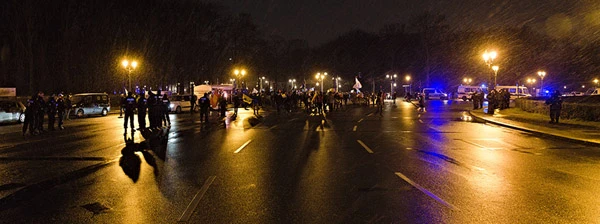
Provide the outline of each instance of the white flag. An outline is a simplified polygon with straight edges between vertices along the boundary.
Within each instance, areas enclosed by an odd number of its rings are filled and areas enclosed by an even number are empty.
[[[359,80],[355,77],[355,83],[353,87],[353,88],[358,90],[358,92],[361,87],[362,89],[362,85]]]

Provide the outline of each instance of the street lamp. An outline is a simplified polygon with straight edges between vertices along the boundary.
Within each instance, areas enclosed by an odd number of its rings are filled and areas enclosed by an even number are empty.
[[[126,59],[122,61],[123,68],[124,67],[128,72],[128,91],[131,91],[131,72],[138,66],[138,62],[134,60],[135,61],[130,62]]]
[[[392,75],[387,75],[386,73],[386,78],[389,78],[390,80],[390,97],[393,93],[393,84],[394,80],[397,76],[396,74]]]
[[[240,84],[243,90],[243,88],[244,88],[242,79],[245,74],[246,74],[246,70],[242,69],[240,70],[236,69],[234,70],[234,74],[238,79],[239,81],[240,79]]]
[[[592,81],[596,84],[597,88],[598,86],[599,80],[597,78]]]
[[[533,78],[529,78],[528,77],[527,82],[530,86],[530,88],[533,88],[534,85],[536,81],[537,80]]]
[[[322,94],[323,90],[323,80],[327,75],[326,71],[325,73],[317,73],[315,77],[316,77],[317,80],[320,80],[321,92]],[[319,86],[319,82],[318,81],[316,85]]]
[[[297,81],[294,79],[289,79],[289,83],[291,84],[291,89],[295,88],[294,87],[294,83]]]
[[[472,78],[464,78],[463,81],[465,84],[470,85],[472,81]]]
[[[542,94],[544,93],[543,80],[546,75],[546,72],[544,71],[539,71],[536,73],[540,76],[541,80],[541,88]]]
[[[496,85],[497,87],[497,75],[499,68],[499,66],[492,66],[492,70],[494,71],[494,89],[495,87]]]
[[[410,75],[406,75],[405,78],[405,79],[409,85],[409,94],[412,94],[412,90],[411,77]]]
[[[338,77],[333,77],[332,79],[334,82],[335,91],[337,92],[339,91],[339,87],[341,87],[341,85],[339,85],[339,81],[341,80],[341,77],[337,76]]]
[[[488,52],[487,50],[486,50],[483,55],[484,62],[488,65],[488,68],[492,68],[493,70],[492,64],[494,60],[497,56],[497,52],[495,51]],[[494,85],[495,86],[498,84],[495,82],[496,80],[495,78]]]
[[[265,81],[265,77],[264,76],[258,79],[261,79],[259,80],[260,82],[260,90],[263,91],[263,81]]]

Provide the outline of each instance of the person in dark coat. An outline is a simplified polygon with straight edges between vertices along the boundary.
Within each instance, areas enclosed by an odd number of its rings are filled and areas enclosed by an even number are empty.
[[[44,99],[44,94],[43,92],[39,92],[38,95],[36,102],[37,105],[36,106],[37,110],[36,115],[36,128],[39,133],[45,132],[44,131],[43,124],[44,120],[45,112],[46,114],[47,107],[46,103]]]
[[[549,105],[550,115],[550,119],[551,119],[549,123],[559,123],[560,111],[561,113],[562,105],[562,100],[560,96],[560,93],[557,89],[545,103]]]
[[[58,128],[62,130],[64,129],[63,122],[66,109],[66,103],[64,99],[64,95],[62,93],[58,95],[57,104],[58,123]]]
[[[29,129],[30,136],[31,135],[36,135],[38,134],[36,130],[35,131],[36,125],[36,120],[35,118],[37,110],[36,103],[37,95],[33,95],[30,99],[28,99],[26,103],[25,118],[23,125],[22,132],[23,136],[25,135],[28,129]]]
[[[165,93],[162,98],[162,112],[161,123],[164,123],[164,126],[170,126],[170,119],[169,115],[170,101],[167,94]]]
[[[200,122],[208,123],[208,114],[210,105],[210,101],[208,97],[208,93],[204,93],[204,96],[199,99],[198,102],[200,109]]]
[[[124,125],[125,133],[127,132],[128,124],[127,124],[129,121],[131,128],[131,133],[135,132],[134,121],[134,116],[136,105],[136,100],[133,96],[133,92],[128,92],[128,96],[125,98],[124,103],[125,101],[124,107],[125,111]]]
[[[146,128],[146,116],[148,105],[148,101],[145,96],[145,94],[141,94],[137,101],[138,122],[139,129],[143,129]]]

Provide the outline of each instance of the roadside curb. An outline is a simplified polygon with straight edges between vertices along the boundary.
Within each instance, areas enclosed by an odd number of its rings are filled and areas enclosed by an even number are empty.
[[[600,143],[590,141],[583,139],[581,139],[565,136],[557,134],[542,132],[534,129],[518,126],[505,123],[486,118],[482,116],[477,115],[470,110],[468,112],[470,116],[474,117],[474,118],[485,122],[494,124],[500,126],[509,128],[526,132],[531,133],[537,134],[548,137],[552,138],[565,140],[568,141],[596,147],[600,146]]]

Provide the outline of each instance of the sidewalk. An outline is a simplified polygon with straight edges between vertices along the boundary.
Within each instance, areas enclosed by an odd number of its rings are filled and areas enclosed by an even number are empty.
[[[550,119],[548,115],[525,112],[518,108],[509,108],[496,113],[493,115],[486,114],[483,110],[472,110],[468,112],[475,118],[498,125],[543,135],[575,141],[586,144],[595,145],[600,145],[600,122],[587,122],[583,121],[562,119],[559,124],[549,124]],[[487,111],[487,107],[483,109]]]

